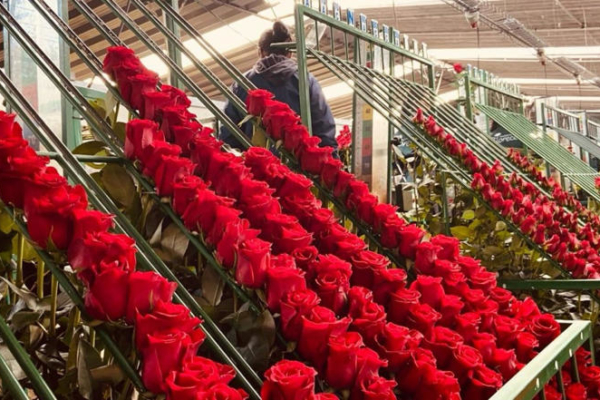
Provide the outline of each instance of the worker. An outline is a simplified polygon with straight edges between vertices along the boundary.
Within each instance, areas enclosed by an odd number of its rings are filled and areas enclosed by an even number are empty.
[[[272,48],[271,44],[276,43],[291,42],[292,38],[288,29],[281,21],[276,21],[271,29],[265,30],[259,40],[259,54],[260,58],[251,70],[245,73],[246,77],[259,88],[267,90],[274,94],[276,100],[287,103],[296,113],[300,114],[299,73],[297,64],[291,57],[291,51],[286,48]],[[330,108],[326,101],[321,87],[313,75],[309,74],[308,80],[313,134],[321,139],[320,146],[330,146],[337,150],[336,133],[336,125]],[[219,138],[234,148],[242,148],[240,144],[229,130],[223,127],[220,132]],[[228,101],[224,111],[237,125],[245,116],[241,113]],[[247,95],[246,91],[234,83],[232,91],[244,102]],[[253,126],[250,122],[242,126],[242,130],[248,138],[252,137]]]

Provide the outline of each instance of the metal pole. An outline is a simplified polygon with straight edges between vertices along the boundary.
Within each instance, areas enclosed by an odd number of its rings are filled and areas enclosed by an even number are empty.
[[[313,134],[312,127],[312,123],[310,105],[310,95],[308,78],[308,74],[305,31],[304,24],[304,9],[301,5],[297,5],[295,10],[296,34],[296,41],[297,51],[296,51],[298,67],[299,81],[300,107],[300,112],[303,124],[305,125],[311,134]],[[318,33],[315,26],[315,34],[318,39]]]
[[[169,57],[182,69],[182,59],[181,52],[172,40],[168,40],[167,45]],[[164,12],[165,24],[168,30],[175,36],[180,37],[180,30],[179,26],[175,23],[174,19],[168,14]],[[176,76],[170,73],[169,78],[171,86],[180,87],[180,84]],[[171,7],[175,12],[179,12],[179,0],[171,0]]]

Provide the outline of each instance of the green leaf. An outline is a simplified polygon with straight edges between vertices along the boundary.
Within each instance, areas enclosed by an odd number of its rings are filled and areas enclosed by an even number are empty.
[[[465,211],[464,211],[461,218],[464,220],[469,221],[474,219],[475,217],[475,211],[471,210],[467,210]]]
[[[106,116],[106,109],[105,104],[103,99],[94,99],[89,101],[90,106],[97,112],[103,120]]]
[[[13,292],[17,294],[25,303],[28,309],[32,311],[46,311],[50,310],[50,306],[42,304],[38,301],[37,296],[33,294],[29,291],[25,289],[21,289],[11,282],[4,277],[0,276],[0,280],[4,281],[10,288]]]
[[[188,246],[189,240],[177,225],[171,224],[163,230],[163,232],[160,243],[162,248],[164,252],[170,255],[172,260],[182,260],[184,256]]]
[[[201,282],[202,294],[203,296],[211,306],[215,306],[219,305],[222,299],[225,282],[215,270],[211,267],[206,267],[202,275],[202,284]]]
[[[126,132],[126,123],[122,122],[117,122],[114,126],[113,132],[115,133],[115,134],[120,140],[123,144],[125,142]]]
[[[15,331],[19,331],[27,326],[37,322],[40,318],[42,314],[41,312],[20,311],[14,314],[11,319],[11,326]]]
[[[84,339],[80,339],[78,344],[77,353],[77,373],[79,388],[79,393],[85,398],[89,400],[93,399],[94,381],[92,377],[91,370],[100,367],[102,364],[102,360],[100,355],[96,349],[88,342]]]
[[[255,116],[248,114],[239,122],[238,126],[242,127],[241,126],[255,118]]]
[[[136,187],[132,178],[124,168],[116,164],[107,164],[101,172],[101,179],[103,187],[108,191],[109,195],[123,206],[129,208],[136,197]]]
[[[74,154],[91,155],[95,155],[103,151],[107,151],[107,147],[105,143],[100,141],[92,140],[93,141],[88,141],[81,144],[75,148],[72,152]]]
[[[8,213],[2,212],[0,214],[0,232],[4,233],[5,234],[9,234],[11,231],[14,225],[14,221]]]
[[[451,227],[451,231],[452,235],[462,241],[462,240],[466,240],[470,238],[472,233],[472,232],[468,227],[462,226],[454,226],[456,227]]]
[[[253,134],[251,142],[253,146],[258,147],[266,148],[267,146],[267,137],[265,133],[262,129],[255,126],[253,130]]]
[[[499,232],[501,231],[505,231],[507,229],[507,225],[503,221],[499,221],[496,223],[495,230],[495,231]]]

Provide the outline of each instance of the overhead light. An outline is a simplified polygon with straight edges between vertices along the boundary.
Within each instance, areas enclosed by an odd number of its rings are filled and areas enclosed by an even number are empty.
[[[548,45],[545,42],[532,33],[518,20],[509,16],[497,22],[498,26],[500,27],[508,33],[519,40],[524,44],[533,48],[538,49],[544,48]]]

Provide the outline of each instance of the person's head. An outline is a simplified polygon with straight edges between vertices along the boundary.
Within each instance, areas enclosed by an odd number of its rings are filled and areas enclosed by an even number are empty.
[[[291,57],[291,53],[288,49],[278,48],[271,48],[271,44],[273,43],[292,42],[292,37],[286,25],[279,21],[276,21],[271,29],[269,29],[263,32],[259,40],[259,53],[261,57],[266,57],[272,54],[285,55],[283,56]]]

